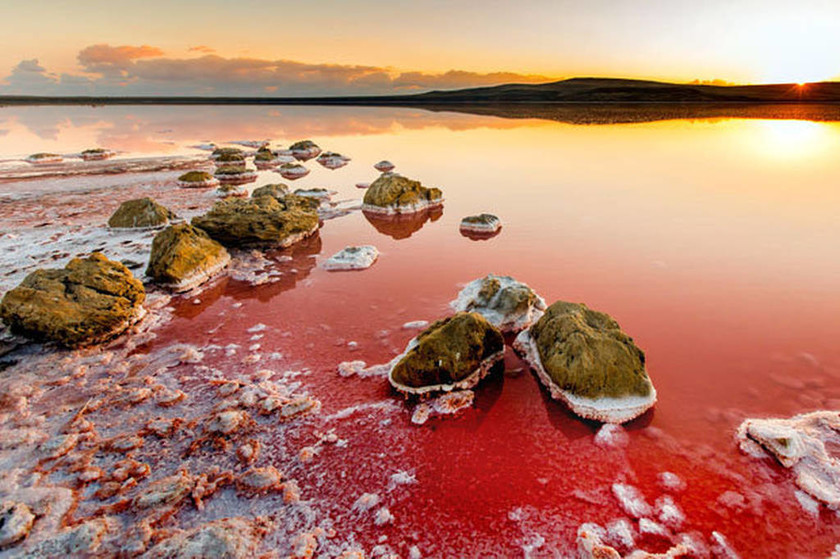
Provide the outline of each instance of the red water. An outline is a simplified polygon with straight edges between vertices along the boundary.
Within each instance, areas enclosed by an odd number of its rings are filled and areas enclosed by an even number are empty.
[[[664,493],[655,478],[666,470],[685,480],[688,488],[674,498],[688,517],[682,532],[722,533],[743,557],[826,557],[840,540],[840,518],[824,508],[816,519],[798,505],[789,473],[775,464],[742,456],[733,440],[734,431],[744,417],[785,415],[840,406],[840,312],[837,208],[840,200],[839,126],[789,121],[693,121],[586,127],[536,121],[437,115],[397,110],[285,109],[275,116],[265,109],[226,109],[240,115],[227,121],[232,128],[247,121],[251,138],[277,137],[317,116],[320,129],[308,135],[323,147],[353,156],[350,166],[334,172],[316,168],[293,186],[327,186],[339,190],[339,198],[360,196],[353,184],[376,177],[371,165],[384,157],[396,163],[398,172],[444,190],[443,215],[396,224],[371,221],[359,212],[324,223],[319,239],[290,250],[294,260],[279,267],[286,275],[277,283],[257,287],[223,277],[199,296],[175,299],[176,316],[149,348],[179,342],[251,345],[249,327],[266,324],[261,351],[282,353],[289,366],[310,371],[300,379],[323,404],[320,421],[348,442],[347,448],[322,448],[311,466],[294,466],[304,499],[312,499],[339,528],[369,549],[382,537],[404,557],[415,544],[425,556],[508,556],[544,537],[534,556],[569,555],[579,524],[625,517],[609,487],[617,481],[637,486],[651,504]],[[420,427],[410,423],[411,411],[381,378],[340,378],[335,369],[340,362],[361,359],[372,365],[392,359],[416,332],[400,328],[405,322],[443,317],[462,284],[489,273],[510,275],[530,285],[550,303],[562,298],[610,313],[647,353],[648,370],[660,396],[655,409],[626,426],[631,441],[625,449],[602,449],[592,442],[599,425],[579,420],[551,398],[509,349],[504,372],[477,387],[475,407],[457,418],[435,419]],[[349,244],[373,244],[382,252],[377,263],[363,272],[330,273],[315,264]],[[459,235],[461,217],[484,211],[498,214],[504,225],[499,236],[478,242]],[[395,521],[382,527],[350,508],[366,492],[381,494]],[[402,407],[397,413],[369,407],[340,420],[328,416],[348,407],[390,401]],[[388,492],[389,477],[401,469],[415,473],[417,482]],[[717,499],[728,490],[744,495],[743,506],[728,507]],[[212,366],[235,374],[242,365],[222,358]],[[213,137],[186,126],[183,140]],[[191,121],[205,108],[187,109]]]

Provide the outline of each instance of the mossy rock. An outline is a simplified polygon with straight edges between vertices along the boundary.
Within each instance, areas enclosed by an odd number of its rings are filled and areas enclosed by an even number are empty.
[[[244,152],[242,149],[233,147],[223,147],[214,149],[212,153],[211,152],[211,157],[215,159],[220,157],[225,156],[237,155],[244,156]]]
[[[261,196],[270,196],[276,199],[281,199],[288,195],[290,190],[288,185],[281,183],[277,183],[273,184],[268,184],[254,189],[251,195],[252,198],[257,198]]]
[[[178,224],[169,227],[157,234],[152,243],[151,254],[146,274],[156,282],[166,285],[177,291],[184,291],[200,284],[227,265],[231,258],[223,246],[210,238],[207,233],[188,224]]]
[[[295,201],[278,200],[270,196],[261,196],[256,198],[242,199],[229,199],[217,202],[209,212],[204,215],[193,218],[192,224],[205,231],[214,239],[226,246],[253,245],[251,244],[288,246],[315,232],[320,224],[316,210],[302,208],[300,204]]]
[[[227,165],[221,166],[215,170],[215,177],[233,176],[242,174],[246,172],[247,170],[244,164],[239,165]]]
[[[311,150],[316,149],[320,150],[319,146],[310,140],[302,140],[292,144],[288,149],[295,151]]]
[[[413,389],[442,385],[452,385],[467,378],[476,373],[484,361],[504,350],[504,339],[502,333],[479,314],[462,312],[432,324],[416,338],[416,342],[393,368],[390,375],[391,381]]]
[[[604,313],[592,310],[581,304],[559,301],[549,306],[545,313],[530,329],[530,335],[535,343],[542,366],[557,387],[576,396],[593,399],[608,397],[617,398],[632,396],[648,397],[651,393],[652,386],[645,368],[645,355],[612,317]]]
[[[486,318],[495,326],[505,332],[517,332],[528,327],[541,316],[546,307],[545,301],[527,285],[517,281],[513,277],[489,274],[485,277],[471,282],[460,292],[457,299],[451,302],[452,308],[457,311],[466,311],[477,312]]]
[[[190,171],[178,177],[178,181],[189,183],[204,183],[213,180],[214,176],[210,173],[205,171]]]
[[[107,154],[111,152],[103,148],[93,148],[89,149],[86,149],[81,152],[82,155],[94,156]]]
[[[255,162],[270,162],[275,160],[276,156],[271,150],[264,150],[266,151],[259,150],[255,156]]]
[[[46,152],[39,152],[41,153],[36,153],[29,156],[28,158],[34,160],[62,158],[62,156],[58,154]]]
[[[215,160],[219,164],[234,163],[238,163],[245,164],[245,159],[244,155],[237,153],[225,153],[218,156]]]
[[[442,201],[442,193],[438,188],[424,188],[420,182],[395,174],[385,174],[376,179],[366,191],[363,200],[364,205],[386,209],[405,209],[411,211],[415,211]]]
[[[141,314],[145,293],[143,286],[123,264],[109,260],[100,253],[93,253],[89,257],[72,259],[64,269],[39,269],[28,275],[19,286],[7,292],[0,303],[0,317],[14,331],[37,339],[54,341],[70,347],[78,347],[103,342],[123,332]]]
[[[136,199],[123,202],[111,217],[108,222],[109,227],[114,228],[152,228],[165,226],[170,220],[176,217],[174,213],[147,196],[146,198]]]

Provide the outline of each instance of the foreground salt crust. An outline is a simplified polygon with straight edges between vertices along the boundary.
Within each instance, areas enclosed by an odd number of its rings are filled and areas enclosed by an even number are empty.
[[[379,253],[376,247],[369,245],[364,245],[360,246],[348,246],[331,257],[323,263],[323,268],[330,271],[359,270],[369,268],[377,260]]]
[[[827,450],[840,444],[840,411],[817,411],[784,419],[747,419],[738,428],[736,438],[742,451],[754,457],[774,457],[780,464],[793,472],[795,484],[804,492],[834,510],[840,510],[840,462]]]
[[[531,288],[509,276],[497,276],[490,273],[488,276],[474,280],[466,285],[459,293],[456,299],[450,302],[450,307],[456,311],[464,311],[477,312],[483,316],[492,324],[504,332],[516,332],[529,327],[541,317],[546,307],[545,300],[534,292]],[[508,308],[513,296],[521,293],[527,293],[533,298],[533,302],[528,302],[524,308]],[[491,297],[487,298],[484,294],[489,282],[493,282],[495,289]]]
[[[602,422],[620,424],[631,420],[641,415],[656,403],[656,390],[652,385],[649,396],[630,396],[618,398],[607,397],[601,398],[587,398],[573,394],[558,387],[552,380],[542,365],[535,341],[528,330],[523,330],[514,341],[513,347],[531,367],[535,371],[543,385],[548,388],[552,397],[562,401],[575,413],[584,418]]]

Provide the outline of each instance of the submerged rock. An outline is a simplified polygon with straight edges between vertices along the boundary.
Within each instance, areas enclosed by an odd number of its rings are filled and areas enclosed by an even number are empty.
[[[151,254],[146,274],[155,281],[179,292],[191,289],[203,283],[230,263],[230,256],[223,246],[213,240],[203,231],[187,224],[179,224],[169,227],[156,235],[152,243]]]
[[[72,259],[64,269],[40,269],[28,275],[19,286],[7,292],[0,303],[0,316],[13,330],[38,339],[55,341],[70,347],[76,347],[100,343],[118,335],[143,314],[142,305],[146,295],[143,286],[124,265],[110,260],[98,252],[87,257]]]
[[[501,229],[501,220],[496,216],[491,214],[483,213],[478,215],[468,216],[462,219],[460,223],[460,227],[461,231],[476,233],[482,233],[486,234],[495,233]]]
[[[422,394],[471,388],[489,373],[494,365],[504,358],[504,339],[500,331],[478,313],[458,313],[453,316],[436,322],[409,342],[405,352],[397,358],[389,373],[389,381],[398,391],[408,394]]]
[[[256,180],[257,176],[256,172],[246,168],[244,165],[224,165],[216,169],[214,176],[221,184],[242,184]]]
[[[480,313],[492,324],[504,332],[518,332],[525,328],[529,328],[535,321],[541,317],[546,307],[544,299],[535,293],[531,288],[509,276],[498,276],[491,274],[483,278],[475,280],[466,285],[450,305],[455,311],[468,311]]]
[[[27,162],[35,164],[40,164],[59,163],[63,161],[63,156],[58,154],[50,153],[38,153],[28,156],[26,159]]]
[[[287,247],[315,233],[319,225],[319,219],[316,211],[304,207],[297,197],[289,197],[279,200],[269,196],[261,196],[256,198],[246,199],[230,199],[217,202],[209,212],[192,220],[192,225],[206,231],[212,238],[226,246],[250,245],[257,244]]]
[[[790,469],[794,475],[794,481],[801,490],[835,511],[840,510],[840,463],[832,451],[840,446],[840,411],[817,411],[784,419],[747,419],[738,428],[736,437],[742,450],[751,456],[760,457],[772,456],[783,466]]]
[[[280,175],[289,180],[295,180],[303,177],[311,172],[307,168],[300,164],[294,163],[286,163],[281,165],[278,171]]]
[[[81,158],[86,161],[91,161],[104,160],[108,159],[114,155],[113,151],[102,148],[95,148],[93,149],[87,149],[81,152]]]
[[[109,227],[122,229],[143,228],[156,228],[166,226],[170,220],[174,218],[175,214],[149,197],[123,202],[110,218],[108,222]]]
[[[349,246],[340,251],[328,259],[323,265],[324,269],[333,271],[346,270],[359,270],[369,268],[378,258],[379,252],[373,245],[363,245],[361,246]]]
[[[290,190],[287,185],[280,183],[273,184],[269,184],[256,188],[251,195],[252,198],[257,198],[261,196],[270,196],[276,199],[281,199],[288,195]]]
[[[381,172],[389,172],[396,168],[394,164],[387,160],[382,160],[374,165],[375,169]]]
[[[208,188],[218,186],[219,182],[213,175],[205,171],[191,171],[181,175],[178,179],[177,184],[179,187],[190,188]]]
[[[391,214],[413,213],[424,210],[433,206],[439,206],[443,203],[442,193],[439,189],[422,187],[421,183],[396,174],[387,174],[381,176],[372,183],[365,193],[362,209],[369,212]]]
[[[292,144],[289,148],[292,156],[301,161],[306,161],[315,157],[321,153],[321,148],[316,144],[310,140],[303,140]]]
[[[529,364],[554,398],[564,401],[573,412],[584,418],[608,423],[622,423],[637,417],[653,406],[656,400],[656,392],[645,370],[645,357],[643,352],[609,315],[588,309],[585,305],[558,301],[549,307],[541,318],[528,330],[521,332],[514,343],[514,348]]]

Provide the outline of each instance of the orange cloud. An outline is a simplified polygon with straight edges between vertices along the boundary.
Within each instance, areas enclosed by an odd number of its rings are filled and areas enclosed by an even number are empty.
[[[188,52],[199,52],[205,54],[212,54],[216,52],[216,50],[208,46],[204,45],[197,45],[189,47]]]

